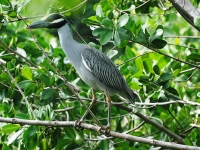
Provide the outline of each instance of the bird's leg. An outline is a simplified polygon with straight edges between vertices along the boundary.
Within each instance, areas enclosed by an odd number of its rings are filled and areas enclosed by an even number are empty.
[[[87,110],[80,120],[75,121],[75,124],[74,125],[75,129],[79,130],[82,128],[80,126],[82,122],[83,122],[87,115],[88,115],[89,111]],[[96,96],[94,89],[92,89],[92,97],[93,95],[92,102],[90,104],[88,108],[91,110],[91,109],[94,105],[95,104],[97,99]]]
[[[107,120],[108,118],[107,123],[107,125],[104,129],[103,127],[104,133],[107,137],[108,136],[109,136],[111,128],[110,129],[111,123],[111,99],[107,92],[105,92],[106,98],[108,109],[108,116]],[[101,134],[101,132],[102,128],[98,129],[99,134]]]
[[[110,130],[111,122],[111,100],[110,96],[106,93],[106,98],[108,109],[108,116],[107,125],[105,129],[105,134],[108,135],[111,129]]]

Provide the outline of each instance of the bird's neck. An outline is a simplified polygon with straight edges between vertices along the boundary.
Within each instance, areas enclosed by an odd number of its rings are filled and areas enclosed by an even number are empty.
[[[73,39],[73,36],[70,28],[68,24],[65,24],[65,25],[58,29],[58,33],[61,45],[62,48],[64,52],[67,56],[70,61],[74,67],[79,66],[77,59],[79,59],[80,56],[81,58],[81,51],[80,44]]]
[[[74,41],[72,33],[70,28],[68,24],[66,22],[66,24],[58,29],[58,33],[59,35],[60,41],[63,40]]]

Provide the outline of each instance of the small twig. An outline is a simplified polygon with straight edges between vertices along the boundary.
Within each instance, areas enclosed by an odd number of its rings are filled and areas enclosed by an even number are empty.
[[[178,124],[180,126],[181,130],[185,132],[185,130],[183,126],[181,124],[172,113],[169,108],[168,111],[170,114],[175,120]],[[186,136],[190,142],[191,145],[193,145],[192,141],[191,140],[187,134],[186,135]],[[186,119],[187,119],[187,118],[186,117]]]
[[[145,123],[145,121],[142,121],[138,126],[125,132],[122,132],[126,134],[127,134],[136,130],[143,126]]]
[[[169,45],[173,45],[173,46],[186,48],[189,49],[198,50],[200,49],[196,48],[185,46],[175,44],[169,43],[167,44]]]
[[[69,108],[61,109],[54,110],[54,112],[63,112],[67,111],[72,110],[75,108],[73,107],[67,107]]]
[[[127,61],[124,62],[116,66],[120,66],[124,64],[137,58],[148,54],[151,53],[156,53],[154,52],[147,52],[143,54],[142,54],[127,60]]]
[[[63,14],[65,14],[63,13],[74,11],[81,7],[83,4],[87,2],[87,0],[84,0],[84,1],[72,8],[62,12],[59,13]]]

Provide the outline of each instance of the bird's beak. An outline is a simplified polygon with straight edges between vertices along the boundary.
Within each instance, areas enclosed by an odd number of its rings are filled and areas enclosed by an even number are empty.
[[[48,22],[44,20],[40,20],[40,21],[35,22],[31,24],[28,26],[27,25],[27,29],[31,29],[42,28],[48,28],[49,23]]]

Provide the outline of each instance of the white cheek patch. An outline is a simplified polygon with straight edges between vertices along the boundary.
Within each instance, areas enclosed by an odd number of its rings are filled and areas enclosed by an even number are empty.
[[[52,24],[57,23],[64,21],[64,19],[62,18],[55,20],[51,22]]]

